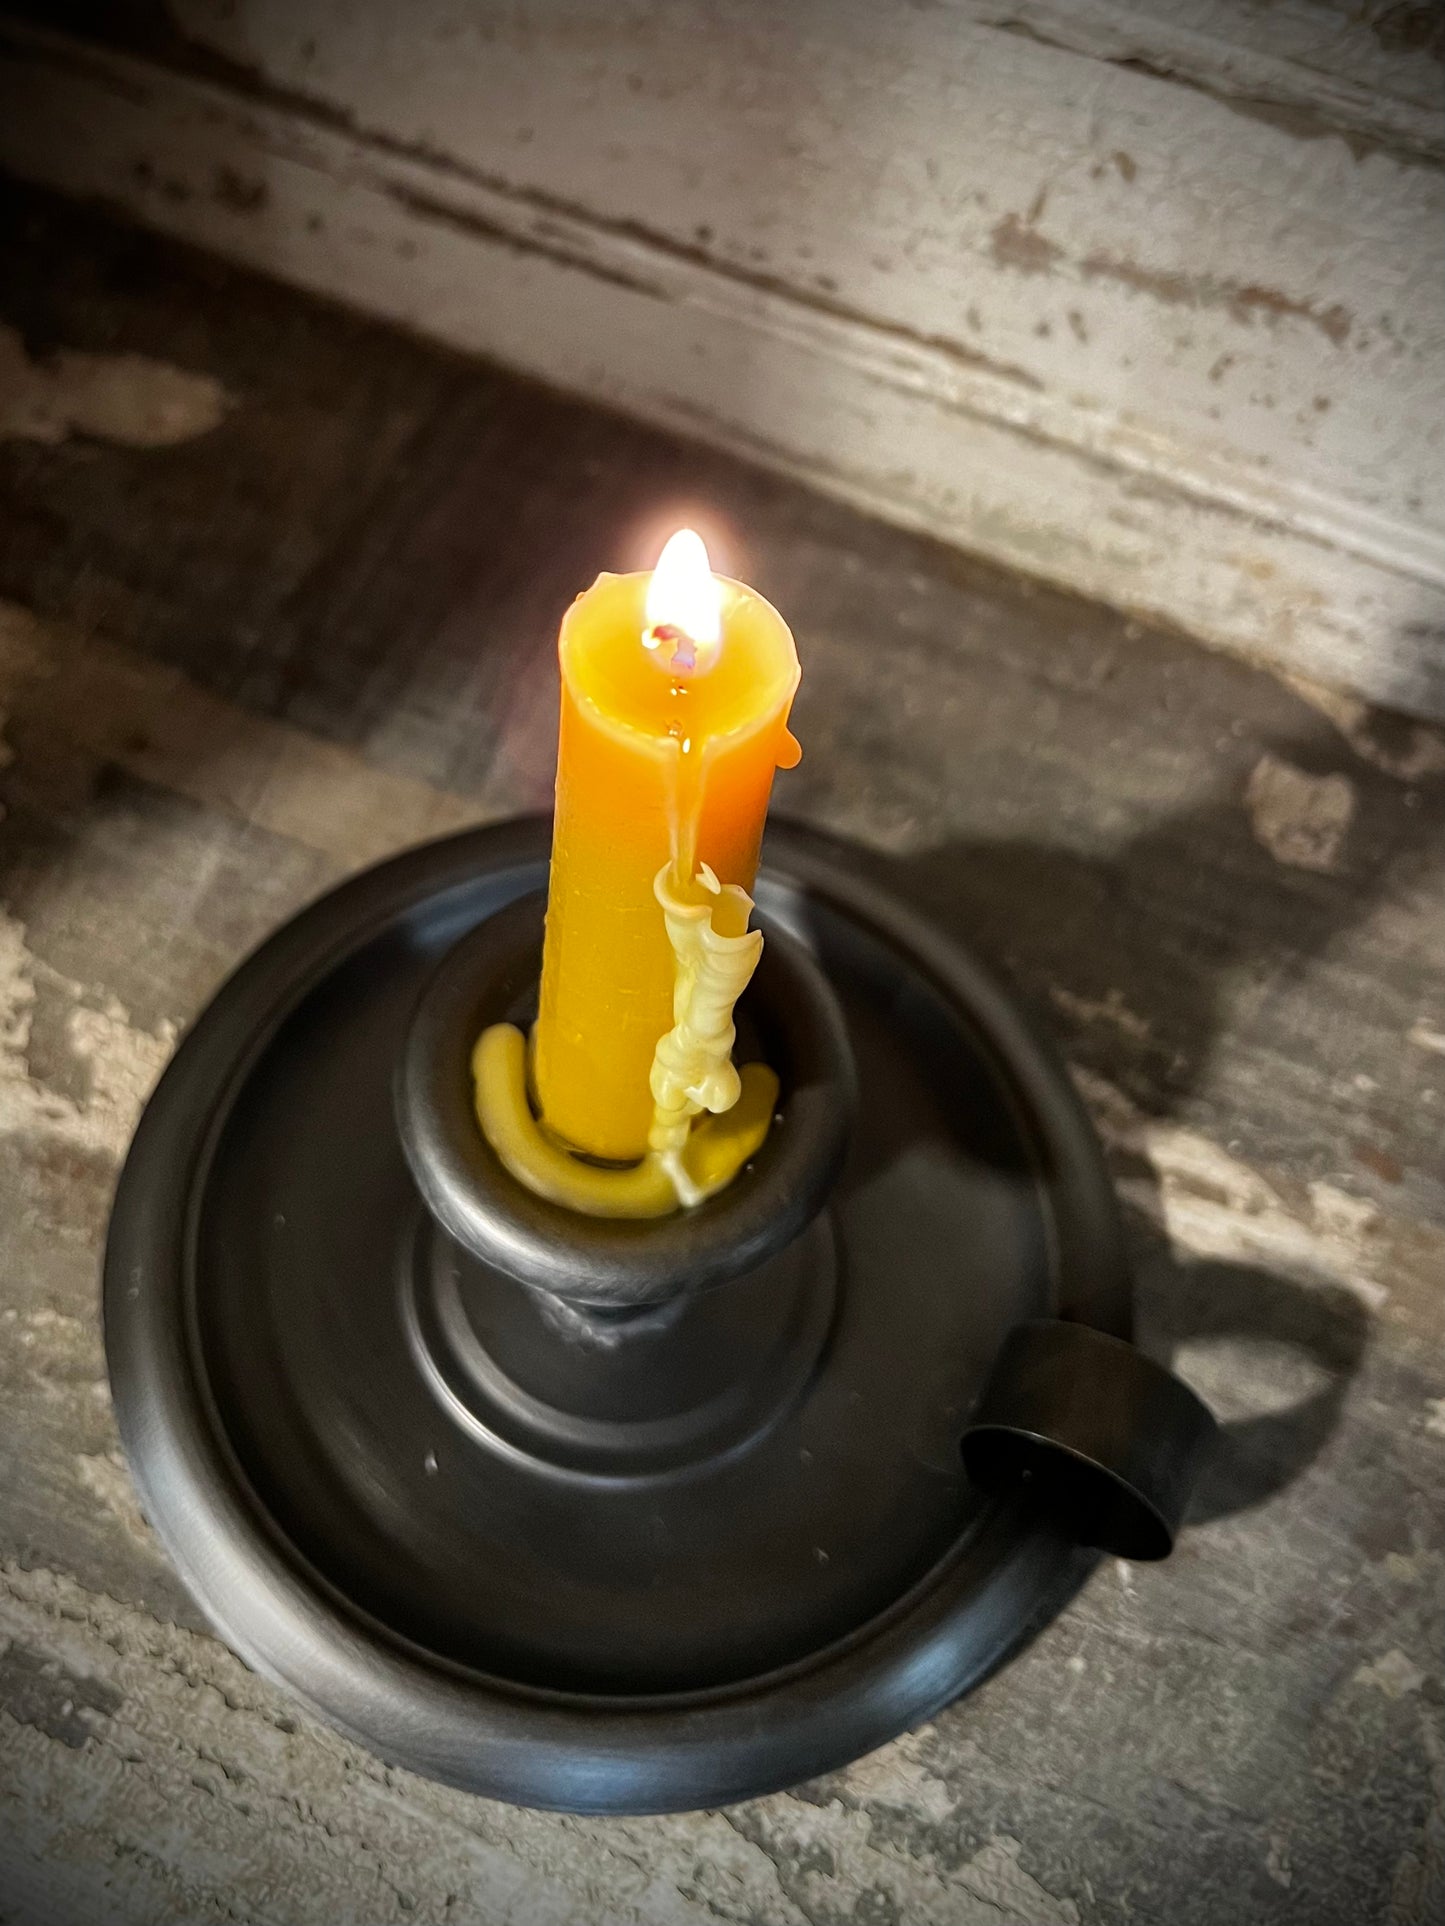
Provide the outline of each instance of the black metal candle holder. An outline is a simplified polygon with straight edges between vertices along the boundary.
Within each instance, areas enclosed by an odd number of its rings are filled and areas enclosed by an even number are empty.
[[[641,1225],[588,1220],[532,1197],[504,1171],[475,1126],[469,1048],[484,1022],[528,1018],[540,951],[549,825],[534,820],[474,831],[412,851],[347,883],[283,928],[234,975],[188,1034],[144,1115],[117,1193],[105,1273],[106,1344],[122,1436],[148,1513],[202,1607],[237,1652],[387,1759],[497,1798],[578,1811],[644,1812],[714,1805],[787,1785],[844,1763],[929,1716],[986,1674],[1077,1586],[1095,1546],[1142,1558],[1168,1551],[1213,1422],[1192,1393],[1130,1346],[1130,1289],[1111,1189],[1087,1121],[1054,1057],[980,968],[799,829],[773,828],[756,897],[768,947],[739,1014],[740,1055],[762,1055],[781,1075],[780,1118],[731,1189],[692,1212]]]

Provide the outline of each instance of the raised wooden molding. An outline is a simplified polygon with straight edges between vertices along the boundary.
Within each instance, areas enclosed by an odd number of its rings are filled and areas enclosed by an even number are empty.
[[[732,104],[714,59],[683,99],[664,97],[686,48],[654,21],[648,73],[634,89],[625,62],[583,71],[574,48],[448,49],[429,3],[408,16],[407,62],[368,59],[360,25],[330,0],[248,9],[252,32],[268,38],[264,82],[221,46],[210,78],[14,23],[0,31],[0,165],[428,335],[757,458],[896,521],[1306,675],[1431,715],[1445,715],[1445,531],[1440,446],[1445,370],[1445,193],[1424,104],[1325,73],[1319,95],[1350,136],[1279,126],[1276,111],[1216,99],[1207,37],[1174,21],[1173,81],[1139,71],[1126,7],[897,9],[895,68],[872,66],[845,99],[846,59],[800,106],[784,175],[777,114]],[[1297,49],[1258,55],[1255,80],[1277,99],[1309,81]],[[689,133],[710,110],[743,117],[726,157],[694,138],[700,181],[689,175]],[[549,130],[543,142],[517,103],[518,74],[536,75]],[[332,64],[304,90],[302,50],[319,34]],[[870,84],[885,93],[900,74],[911,88],[863,120]],[[574,138],[556,122],[567,85],[577,85]],[[608,149],[606,127],[637,135]]]

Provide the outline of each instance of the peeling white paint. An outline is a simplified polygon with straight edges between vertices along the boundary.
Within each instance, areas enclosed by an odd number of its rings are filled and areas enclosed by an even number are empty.
[[[12,1638],[70,1675],[111,1689],[116,1701],[79,1748],[63,1745],[31,1726],[6,1721],[0,1753],[0,1820],[28,1857],[12,1874],[37,1918],[105,1918],[122,1926],[175,1926],[208,1913],[218,1890],[244,1918],[283,1917],[302,1926],[359,1918],[391,1926],[446,1917],[458,1904],[516,1926],[756,1926],[804,1926],[833,1903],[851,1911],[860,1893],[877,1893],[911,1926],[1078,1926],[1075,1903],[1053,1896],[1025,1869],[1020,1841],[998,1833],[961,1864],[893,1844],[865,1807],[778,1797],[722,1812],[640,1820],[565,1819],[473,1798],[389,1767],[308,1718],[218,1643],[86,1590],[60,1573],[0,1565],[0,1646]],[[926,1819],[941,1811],[937,1794],[925,1786]],[[304,1804],[283,1788],[304,1783]]]
[[[849,1796],[864,1804],[881,1804],[895,1807],[937,1823],[950,1818],[958,1801],[946,1783],[931,1771],[925,1761],[925,1743],[932,1729],[925,1726],[853,1764],[843,1777]]]
[[[789,1881],[805,1919],[832,1911],[853,1911],[860,1894],[875,1894],[911,1926],[1076,1926],[1080,1915],[1074,1901],[1051,1894],[1022,1867],[1022,1842],[1007,1834],[997,1834],[957,1867],[921,1859],[876,1833],[870,1813],[833,1801],[823,1806],[786,1798],[739,1809],[745,1835],[759,1838],[769,1856],[795,1868]],[[753,1915],[727,1914],[743,1926]]]
[[[1306,1209],[1292,1208],[1264,1176],[1212,1140],[1171,1120],[1148,1117],[1110,1082],[1076,1065],[1072,1073],[1106,1142],[1117,1149],[1146,1159],[1154,1174],[1150,1181],[1124,1177],[1119,1186],[1122,1195],[1166,1232],[1174,1246],[1186,1254],[1265,1267],[1306,1282],[1332,1282],[1352,1290],[1371,1310],[1382,1307],[1389,1292],[1376,1276],[1378,1212],[1374,1204],[1321,1181],[1308,1186]]]
[[[1407,1554],[1396,1551],[1387,1552],[1382,1562],[1387,1574],[1392,1582],[1411,1585],[1428,1583],[1433,1587],[1441,1577],[1445,1577],[1445,1553],[1429,1550],[1419,1550]]]
[[[1092,999],[1077,994],[1059,985],[1050,985],[1049,998],[1065,1013],[1081,1022],[1105,1024],[1136,1041],[1146,1041],[1152,1028],[1147,1021],[1128,1008],[1119,989],[1111,989],[1103,999]]]
[[[119,1453],[111,1452],[104,1454],[77,1454],[76,1465],[79,1482],[103,1507],[114,1515],[127,1535],[154,1552],[156,1543],[140,1509],[129,1473]]]
[[[1391,1699],[1398,1700],[1409,1694],[1419,1692],[1428,1675],[1402,1651],[1395,1648],[1376,1659],[1360,1666],[1353,1675],[1355,1682],[1377,1689]]]
[[[126,1149],[144,1101],[174,1047],[177,1031],[168,1020],[154,1034],[134,1027],[123,1007],[111,997],[98,1009],[80,1003],[84,987],[48,969],[26,948],[24,926],[0,907],[0,1133],[38,1132],[119,1161]],[[59,993],[77,1000],[66,1021],[66,1034],[75,1054],[88,1065],[91,1086],[81,1102],[49,1088],[31,1075],[27,1057],[35,996],[35,974],[43,969]]]
[[[1052,1921],[1077,1926],[1079,1911],[1072,1901],[1062,1901],[1046,1891],[1021,1867],[1022,1842],[1008,1834],[996,1835],[960,1869],[959,1878],[986,1902],[1001,1921],[1016,1921],[1023,1926],[1052,1926]]]
[[[21,1315],[18,1337],[28,1375],[48,1391],[67,1390],[88,1376],[92,1383],[104,1384],[104,1365],[98,1330],[95,1325],[56,1310],[52,1305],[42,1305]]]
[[[1370,1198],[1354,1196],[1323,1180],[1312,1180],[1307,1186],[1313,1221],[1318,1230],[1340,1248],[1359,1253],[1368,1248],[1372,1231],[1379,1225],[1380,1213],[1378,1205]]]
[[[1313,1397],[1328,1397],[1337,1382],[1331,1370],[1312,1351],[1284,1340],[1254,1335],[1243,1341],[1234,1336],[1188,1337],[1176,1344],[1171,1366],[1205,1401],[1221,1423],[1252,1420],[1296,1410]]]
[[[1337,868],[1340,851],[1354,813],[1355,795],[1352,783],[1342,775],[1313,776],[1269,753],[1259,759],[1250,775],[1245,797],[1256,839],[1282,864],[1310,871],[1329,872]]]
[[[1286,1888],[1291,1886],[1293,1877],[1287,1840],[1281,1834],[1272,1833],[1269,1837],[1265,1863],[1266,1872],[1275,1883]]]
[[[1382,743],[1372,727],[1372,707],[1358,696],[1297,677],[1284,677],[1285,682],[1303,699],[1332,722],[1357,757],[1402,782],[1418,782],[1445,771],[1445,736],[1439,729],[1421,723],[1408,726],[1400,743]]]
[[[55,445],[77,432],[131,447],[147,449],[170,447],[193,439],[219,426],[229,405],[225,390],[216,378],[135,354],[99,354],[65,348],[40,361],[30,358],[16,329],[0,324],[0,439],[26,439]]]
[[[1422,1019],[1413,1025],[1407,1035],[1407,1040],[1416,1047],[1435,1054],[1445,1055],[1445,1031]]]

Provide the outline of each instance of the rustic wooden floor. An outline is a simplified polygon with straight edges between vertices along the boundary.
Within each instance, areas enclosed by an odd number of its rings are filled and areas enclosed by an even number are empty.
[[[748,1926],[1042,1926],[1042,1922],[1425,1922],[1445,1918],[1445,1180],[1445,739],[1396,717],[1273,677],[865,521],[791,485],[539,391],[38,197],[5,197],[0,323],[0,1311],[0,1917],[7,1921],[729,1921]],[[440,829],[543,804],[550,788],[557,614],[601,565],[635,565],[684,512],[725,533],[729,561],[790,614],[804,660],[801,769],[782,781],[782,806],[863,846],[868,863],[1006,970],[1062,1040],[1111,1150],[1139,1246],[1143,1323],[1231,1424],[1192,1531],[1163,1568],[1105,1562],[1074,1606],[1004,1673],[927,1729],[828,1781],[721,1814],[629,1823],[558,1820],[472,1800],[387,1769],[303,1716],[210,1638],[139,1515],[116,1447],[97,1324],[97,1264],[111,1185],[139,1104],[182,1027],[237,958],[289,911],[362,862]]]

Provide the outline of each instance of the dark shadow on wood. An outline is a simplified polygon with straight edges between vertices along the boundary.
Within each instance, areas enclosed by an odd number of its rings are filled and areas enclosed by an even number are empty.
[[[1262,845],[1240,794],[1224,794],[1187,806],[1103,857],[1025,841],[955,842],[895,860],[839,843],[850,862],[891,887],[962,944],[982,954],[1034,1004],[1042,1029],[1062,1036],[1070,1062],[1115,1086],[1144,1124],[1186,1116],[1239,992],[1290,983],[1322,956],[1333,939],[1367,916],[1386,889],[1439,863],[1444,838],[1438,809],[1405,817],[1366,783],[1337,861],[1327,872],[1284,866]],[[1143,1347],[1167,1363],[1187,1346],[1224,1338],[1295,1351],[1315,1387],[1286,1409],[1230,1416],[1190,1514],[1196,1523],[1245,1510],[1284,1488],[1318,1457],[1334,1430],[1369,1338],[1369,1314],[1361,1297],[1338,1283],[1297,1278],[1251,1264],[1194,1261],[1171,1251],[1156,1228],[1164,1217],[1159,1181],[1147,1158],[1124,1151],[1111,1157],[1116,1176],[1130,1180],[1132,1237],[1139,1255],[1138,1334]],[[1271,745],[1273,754],[1296,769],[1327,774],[1339,768],[1339,743],[1321,725]]]

